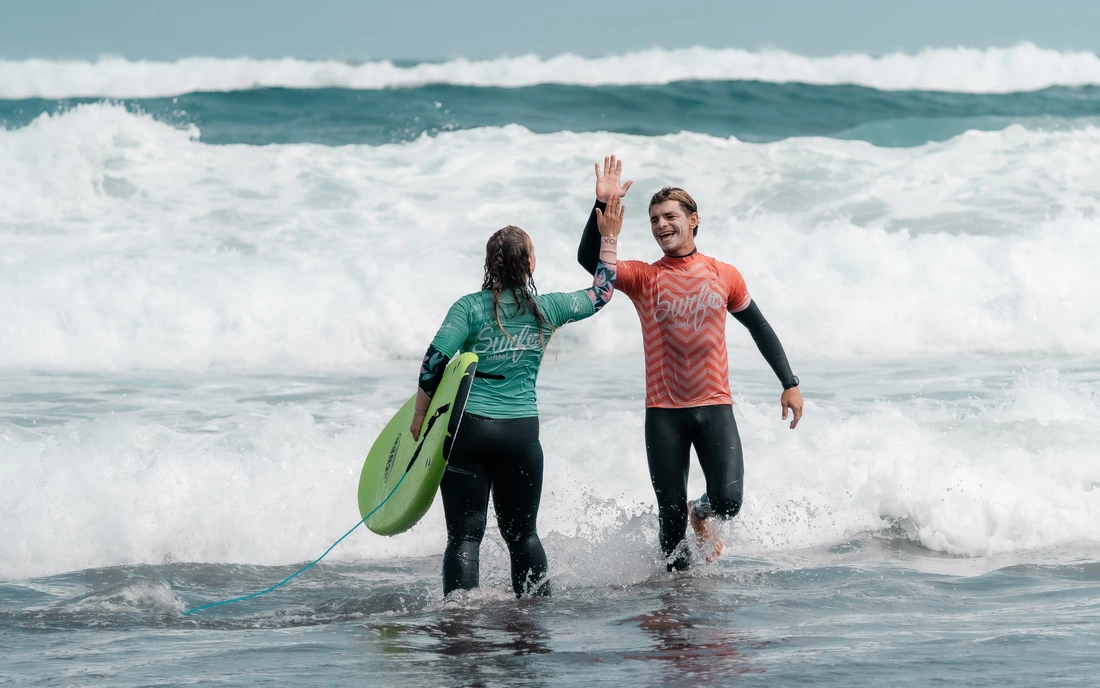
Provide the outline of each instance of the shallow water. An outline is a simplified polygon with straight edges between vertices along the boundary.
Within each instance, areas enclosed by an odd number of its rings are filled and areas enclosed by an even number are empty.
[[[655,570],[647,580],[627,585],[559,586],[551,600],[514,600],[501,590],[487,589],[444,602],[434,584],[440,558],[399,559],[382,564],[323,565],[289,589],[261,599],[181,618],[181,599],[233,594],[287,574],[290,568],[175,564],[91,570],[2,586],[0,615],[8,657],[0,678],[27,685],[184,685],[213,682],[224,685],[259,685],[271,681],[317,686],[350,681],[365,685],[580,685],[629,682],[647,686],[738,681],[756,685],[947,684],[987,685],[1092,684],[1100,636],[1096,618],[1100,580],[1097,551],[1048,553],[1062,564],[1016,564],[946,559],[915,551],[904,542],[875,536],[842,543],[827,551],[805,552],[776,561],[729,557],[691,574],[667,575]]]
[[[1090,684],[1100,643],[1100,549],[1088,542],[1093,525],[1076,523],[1049,502],[1047,530],[1060,526],[1064,545],[957,556],[930,549],[921,541],[992,550],[998,531],[983,516],[936,533],[937,510],[967,517],[967,510],[916,493],[905,517],[858,523],[867,475],[854,455],[831,482],[850,476],[842,502],[807,499],[801,482],[784,491],[782,480],[814,446],[836,458],[883,440],[868,435],[896,414],[949,451],[967,435],[951,425],[970,423],[972,432],[1009,432],[1039,444],[1058,438],[1071,450],[1073,433],[1096,433],[1095,409],[1079,420],[1032,422],[1012,421],[1036,394],[1047,399],[1093,398],[1100,367],[1086,359],[1054,359],[1036,373],[1018,359],[992,357],[855,366],[807,365],[803,387],[834,391],[812,399],[804,425],[790,436],[816,435],[816,443],[789,445],[757,426],[777,411],[769,372],[739,373],[737,414],[746,443],[749,486],[743,515],[725,530],[726,556],[685,574],[667,574],[656,556],[656,530],[639,441],[641,414],[627,372],[642,363],[628,356],[611,366],[598,359],[548,362],[541,385],[548,472],[542,528],[556,590],[552,600],[514,600],[508,590],[506,553],[493,525],[483,549],[483,588],[444,602],[440,582],[443,521],[437,505],[413,531],[387,540],[359,530],[316,567],[264,597],[182,615],[195,606],[259,591],[290,575],[353,523],[357,465],[373,424],[404,399],[412,362],[353,376],[5,373],[0,413],[4,446],[41,465],[8,471],[6,483],[37,500],[8,505],[5,584],[0,584],[0,635],[5,651],[0,678],[19,685],[260,685],[271,681],[318,686],[351,681],[367,685],[579,685],[631,682],[645,685],[742,681],[761,685],[952,684],[985,685]],[[611,471],[589,470],[588,485],[572,484],[563,474],[586,471],[586,452],[570,436],[598,430],[628,449]],[[110,499],[45,485],[94,451],[101,471],[83,474],[113,480]],[[869,436],[834,437],[842,446],[821,445],[822,427],[854,424]],[[247,467],[231,503],[215,485]],[[997,472],[977,456],[970,470],[987,480]],[[147,563],[81,567],[123,558]],[[734,367],[754,368],[752,357],[734,357]],[[287,461],[308,461],[313,468],[296,473]],[[278,567],[243,562],[281,558]]]

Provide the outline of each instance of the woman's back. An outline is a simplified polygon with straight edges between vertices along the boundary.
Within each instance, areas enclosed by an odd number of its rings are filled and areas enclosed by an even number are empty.
[[[475,379],[466,406],[468,413],[496,418],[517,418],[537,415],[536,382],[543,354],[555,329],[568,323],[590,317],[598,310],[588,290],[539,295],[534,299],[542,316],[542,323],[529,306],[517,303],[509,293],[501,293],[495,314],[493,307],[493,293],[487,289],[462,296],[452,307],[432,343],[434,348],[449,358],[459,352],[473,352],[479,356],[478,370],[481,375]]]
[[[424,357],[410,432],[418,438],[433,393],[437,389],[448,360],[460,351],[477,353],[479,362],[463,416],[461,431],[455,436],[440,488],[449,539],[443,561],[444,593],[477,587],[479,580],[479,549],[485,530],[490,492],[494,501],[499,529],[509,550],[514,594],[550,595],[547,559],[537,533],[537,514],[542,491],[543,461],[535,388],[542,357],[556,327],[588,317],[600,310],[612,297],[616,273],[615,243],[623,221],[617,198],[608,203],[608,216],[600,216],[601,249],[591,288],[574,292],[535,295],[532,278],[536,263],[531,238],[519,227],[509,226],[494,233],[486,244],[485,277],[481,291],[465,295],[453,304]]]

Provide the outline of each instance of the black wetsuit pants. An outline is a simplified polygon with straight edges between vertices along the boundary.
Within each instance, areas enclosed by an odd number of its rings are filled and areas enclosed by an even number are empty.
[[[512,585],[517,596],[526,594],[547,595],[551,591],[546,578],[548,568],[547,559],[535,527],[543,480],[543,453],[539,439],[539,422],[537,417],[513,419],[492,419],[465,413],[450,454],[448,467],[440,484],[448,537],[443,563],[444,595],[456,589],[471,589],[479,586],[479,552],[486,525],[488,503],[491,492],[500,532],[510,552]]]
[[[742,448],[731,405],[715,405],[701,407],[672,409],[646,408],[645,433],[647,455],[651,479],[658,503],[661,548],[665,556],[669,558],[668,570],[687,568],[689,564],[686,548],[682,546],[688,521],[687,490],[691,445],[695,448],[706,482],[707,496],[714,513],[722,518],[733,518],[742,506],[744,472]]]

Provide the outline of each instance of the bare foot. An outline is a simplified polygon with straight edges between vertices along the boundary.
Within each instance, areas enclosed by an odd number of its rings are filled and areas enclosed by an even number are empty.
[[[695,533],[697,546],[705,553],[705,559],[706,563],[712,563],[720,557],[723,548],[723,544],[718,533],[714,517],[710,515],[702,520],[696,517],[693,507],[694,501],[688,501],[689,521]]]

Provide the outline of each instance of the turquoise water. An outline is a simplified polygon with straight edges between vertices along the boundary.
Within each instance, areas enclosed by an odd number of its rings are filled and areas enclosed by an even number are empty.
[[[518,124],[535,133],[608,131],[643,136],[659,136],[687,131],[760,143],[791,137],[822,136],[863,140],[881,146],[912,146],[949,139],[968,130],[998,130],[1017,122],[1041,130],[1070,128],[1100,122],[1100,87],[1052,87],[1035,93],[980,94],[915,91],[884,92],[861,86],[689,81],[663,85],[611,86],[592,87],[552,84],[515,88],[438,85],[368,91],[326,88],[305,91],[284,88],[212,93],[190,93],[168,98],[125,99],[118,102],[133,112],[142,112],[175,126],[196,125],[205,143],[251,145],[309,143],[328,145],[396,143],[452,131]],[[64,111],[97,98],[0,100],[0,125],[20,128],[44,112]]]
[[[803,58],[789,54],[655,51],[619,58],[350,65],[296,61],[0,62],[0,518],[0,683],[15,685],[669,685],[1093,685],[1100,662],[1100,310],[1095,307],[1100,249],[1100,60],[1024,46],[1003,51],[934,50],[920,56]],[[590,279],[575,262],[576,243],[592,202],[592,162],[615,151],[634,181],[619,250],[624,258],[656,259],[643,210],[649,194],[667,183],[685,186],[701,205],[700,249],[736,265],[786,347],[807,399],[806,417],[793,433],[780,418],[777,384],[745,332],[732,320],[728,332],[735,413],[747,455],[744,511],[722,530],[726,551],[718,563],[671,576],[657,556],[655,507],[642,438],[644,379],[637,316],[620,294],[598,316],[556,332],[538,386],[547,473],[539,523],[556,591],[552,600],[512,600],[503,543],[492,525],[483,546],[482,589],[444,601],[439,577],[446,530],[438,503],[412,531],[389,539],[359,529],[318,566],[272,594],[183,617],[192,607],[265,589],[311,561],[359,519],[355,494],[361,460],[380,428],[413,391],[421,354],[452,301],[479,286],[485,237],[500,225],[521,224],[534,238],[541,292],[585,288]]]

